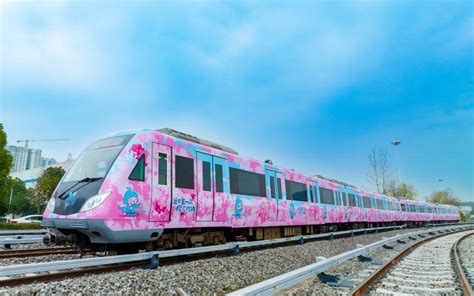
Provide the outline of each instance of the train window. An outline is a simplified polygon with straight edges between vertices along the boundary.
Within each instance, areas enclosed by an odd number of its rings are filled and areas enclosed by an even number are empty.
[[[137,163],[133,169],[129,176],[129,180],[140,181],[144,181],[145,177],[145,156],[146,155],[142,154]]]
[[[349,206],[353,207],[357,207],[356,198],[354,194],[350,194],[349,192],[348,196],[349,202]]]
[[[365,196],[362,196],[363,206],[365,208],[371,208],[371,203],[369,197]]]
[[[270,176],[270,188],[271,198],[276,198],[275,189],[275,178],[274,176]]]
[[[194,160],[190,158],[179,156],[177,155],[175,158],[175,185],[177,188],[194,189]]]
[[[161,185],[167,185],[167,154],[163,153],[159,153],[158,156],[158,184]]]
[[[319,192],[322,205],[323,204],[330,204],[334,205],[334,195],[332,190],[320,187],[319,188]]]
[[[279,199],[283,199],[282,190],[282,185],[281,178],[277,178],[277,187],[278,197]]]
[[[287,180],[285,180],[286,189],[287,199],[291,200],[302,201],[308,201],[307,190],[307,185],[305,184]]]
[[[265,176],[261,174],[251,172],[234,168],[230,168],[230,177],[231,193],[236,194],[259,196],[266,197],[266,193]]]
[[[347,193],[343,192],[341,193],[342,197],[343,205],[346,206],[348,206]]]
[[[202,187],[204,191],[211,191],[211,171],[210,167],[211,167],[209,162],[203,161],[202,164]]]
[[[311,202],[315,202],[314,197],[314,188],[311,184],[309,189],[310,191],[310,200]]]
[[[405,204],[401,204],[401,208],[403,212],[406,212],[407,211],[406,206]]]
[[[373,208],[377,208],[376,200],[374,198],[370,198],[371,206]]]
[[[218,164],[215,164],[215,169],[216,187],[216,192],[223,192],[223,170],[222,165]]]
[[[384,206],[383,208],[383,201],[380,199],[376,199],[376,208],[380,210],[383,210]]]
[[[356,195],[356,200],[358,208],[359,207],[363,207],[362,199],[360,195]]]

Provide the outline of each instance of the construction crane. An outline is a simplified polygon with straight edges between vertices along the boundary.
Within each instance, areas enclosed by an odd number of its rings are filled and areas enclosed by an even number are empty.
[[[70,139],[66,138],[64,139],[33,139],[21,140],[17,140],[17,143],[20,143],[24,142],[25,144],[24,148],[27,149],[28,147],[29,142],[44,142],[61,141],[70,141]]]

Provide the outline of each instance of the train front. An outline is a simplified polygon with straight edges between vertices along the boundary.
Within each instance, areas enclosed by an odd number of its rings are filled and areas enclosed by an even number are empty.
[[[140,200],[146,194],[147,187],[141,182],[134,181],[134,176],[143,177],[143,181],[145,174],[145,166],[148,156],[147,133],[132,133],[112,136],[92,143],[77,159],[61,180],[46,207],[43,217],[43,225],[51,231],[44,239],[45,244],[54,245],[71,243],[84,248],[110,246],[119,244],[123,246],[135,242],[146,241],[159,235],[150,230],[136,228],[141,224],[136,222],[147,220],[148,212]]]

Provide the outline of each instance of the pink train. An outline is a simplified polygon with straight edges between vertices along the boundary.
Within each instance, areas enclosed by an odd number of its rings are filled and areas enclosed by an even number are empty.
[[[373,225],[418,224],[460,221],[457,207],[394,198],[370,192],[344,183],[318,176],[307,176],[301,173],[274,165],[271,161],[258,161],[239,155],[233,149],[169,129],[120,132],[92,143],[78,158],[59,183],[43,214],[43,224],[53,232],[50,243],[73,242],[83,247],[132,248],[144,248],[151,249],[214,244],[237,239],[266,239],[340,229],[359,228]]]

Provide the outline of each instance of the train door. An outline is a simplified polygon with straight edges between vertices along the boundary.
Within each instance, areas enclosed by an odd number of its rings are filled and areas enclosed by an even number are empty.
[[[227,220],[227,213],[229,206],[229,199],[227,195],[224,191],[224,180],[229,180],[229,172],[226,159],[216,156],[212,156],[212,160],[213,164],[212,169],[212,188],[214,196],[214,209],[213,220],[222,222]]]
[[[152,190],[150,214],[149,221],[170,221],[170,215],[172,199],[171,184],[171,169],[172,149],[170,146],[156,143],[152,143],[152,175],[151,182]]]
[[[309,220],[312,221],[316,221],[317,219],[318,206],[317,202],[317,198],[316,189],[315,191],[316,186],[311,182],[310,183],[309,189],[310,193],[310,197],[309,208],[310,206],[309,215]]]
[[[269,191],[267,193],[268,201],[267,199],[268,205],[267,209],[268,213],[268,220],[272,221],[276,221],[278,216],[278,208],[279,200],[277,184],[277,172],[270,170],[266,169],[265,172],[266,184],[268,184]]]
[[[283,205],[286,194],[286,189],[284,185],[283,187],[283,182],[285,181],[285,177],[283,173],[279,172],[277,172],[276,177],[276,181],[277,209],[277,220],[282,221],[286,220],[285,219],[285,213],[282,205]]]
[[[198,175],[197,184],[198,191],[197,194],[197,212],[196,221],[212,221],[213,216],[214,204],[214,200],[212,184],[212,156],[208,154],[197,152],[197,177]]]
[[[204,153],[198,152],[197,155],[197,190],[197,212],[196,221],[226,221],[227,217],[228,199],[224,191],[224,179],[228,179],[227,163],[225,159]]]

